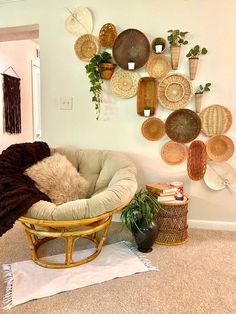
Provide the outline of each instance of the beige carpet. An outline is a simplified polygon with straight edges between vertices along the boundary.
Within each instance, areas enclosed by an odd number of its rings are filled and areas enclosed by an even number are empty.
[[[92,286],[56,295],[51,297],[30,302],[13,308],[9,313],[25,314],[44,313],[91,314],[95,313],[110,314],[132,313],[159,314],[178,314],[182,313],[191,314],[219,314],[236,313],[236,232],[207,231],[203,230],[190,230],[190,239],[186,244],[174,247],[155,246],[153,252],[146,255],[154,265],[158,264],[161,272],[142,273]],[[29,252],[21,225],[19,223],[0,239],[0,263],[8,263],[16,261],[25,260],[30,258]],[[119,241],[125,239],[131,240],[130,234],[126,230],[121,231],[120,223],[113,223],[108,243]],[[4,289],[2,277],[0,277],[0,299],[2,299]],[[61,247],[59,242],[53,253],[59,254]],[[1,309],[0,313],[8,313]],[[47,248],[43,253],[47,254]]]

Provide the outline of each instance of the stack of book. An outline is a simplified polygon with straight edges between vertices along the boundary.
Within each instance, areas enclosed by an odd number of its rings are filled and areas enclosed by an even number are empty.
[[[177,192],[177,188],[170,185],[171,184],[163,183],[153,183],[155,184],[150,184],[146,185],[146,189],[154,193],[157,198],[158,201],[161,202],[168,202],[175,201],[175,196]]]

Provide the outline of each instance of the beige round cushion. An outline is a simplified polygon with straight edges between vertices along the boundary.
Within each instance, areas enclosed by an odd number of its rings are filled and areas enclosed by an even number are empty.
[[[132,161],[125,155],[118,152],[105,150],[81,150],[70,147],[62,147],[60,148],[52,149],[52,153],[56,152],[66,156],[69,161],[75,166],[77,170],[89,183],[88,199],[80,199],[72,201],[59,205],[44,201],[40,201],[34,204],[27,212],[27,216],[32,218],[50,220],[73,220],[94,217],[110,211],[129,201],[133,196],[137,189],[136,168]]]

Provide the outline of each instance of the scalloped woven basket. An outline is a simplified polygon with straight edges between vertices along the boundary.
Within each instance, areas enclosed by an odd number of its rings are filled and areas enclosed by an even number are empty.
[[[188,174],[190,178],[191,179],[195,181],[201,180],[203,178],[206,171],[207,163],[207,156],[206,147],[204,143],[204,142],[197,140],[192,142],[190,146],[188,151],[187,168]]]
[[[189,78],[186,76],[179,73],[172,73],[163,78],[159,83],[158,92],[159,99],[163,107],[168,108],[166,109],[174,110],[184,108],[190,101],[192,97],[193,93],[193,89],[192,84]]]
[[[211,105],[204,109],[199,115],[200,118],[202,123],[202,130],[201,130],[205,135],[210,137],[211,136],[223,134],[227,132],[230,127],[232,123],[232,115],[230,111],[225,107],[221,105]]]

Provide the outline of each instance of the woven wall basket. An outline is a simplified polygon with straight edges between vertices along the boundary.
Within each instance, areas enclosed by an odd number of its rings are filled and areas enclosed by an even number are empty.
[[[206,148],[205,144],[201,141],[197,140],[198,141],[193,141],[190,146],[188,151],[187,166],[188,176],[189,174],[190,179],[197,181],[202,179],[204,176],[206,170],[207,162],[207,155]]]
[[[228,131],[232,123],[232,115],[230,111],[225,107],[221,105],[211,105],[204,109],[199,115],[200,118],[202,123],[202,132],[207,136],[211,136],[223,134]]]
[[[99,40],[101,45],[106,48],[112,48],[114,44],[115,40],[117,36],[117,31],[115,26],[111,23],[105,23],[107,24],[103,25],[99,33]]]
[[[131,59],[135,64],[135,69],[138,69],[145,65],[148,60],[150,53],[150,45],[148,40],[146,36],[140,31],[136,29],[127,29],[118,35],[113,46],[113,56],[117,64],[123,69],[128,70],[128,63]]]
[[[149,118],[144,121],[141,128],[142,133],[145,138],[151,141],[155,141],[161,139],[165,134],[165,127],[163,121],[158,118],[152,117],[153,118]]]
[[[209,158],[215,161],[221,162],[226,161],[233,155],[234,151],[234,144],[232,140],[228,137],[224,135],[218,135],[211,137],[208,141],[206,145],[207,155],[208,153]]]
[[[78,38],[79,36],[92,33],[93,29],[93,20],[91,11],[86,7],[81,6],[79,7],[74,9],[65,21],[64,25],[66,30]]]
[[[167,164],[172,165],[176,165],[180,164],[186,160],[187,156],[187,148],[183,144],[172,141],[168,141],[168,142],[164,144],[161,150],[161,156],[162,158]]]
[[[201,130],[201,121],[198,115],[193,111],[189,109],[180,109],[171,113],[168,117],[165,123],[165,126],[166,132],[170,139],[171,139],[176,142],[183,143],[188,143],[194,140],[199,134]]]
[[[121,69],[117,69],[119,70],[116,70],[112,77],[110,81],[111,92],[116,96],[120,98],[130,98],[136,95],[138,86],[139,78],[140,80],[140,75],[136,72],[126,71]]]
[[[184,108],[190,101],[193,94],[193,90],[191,81],[185,75],[175,73],[171,74],[170,74],[162,79],[159,84],[158,91],[158,96],[162,106],[168,109],[173,110]]]
[[[155,55],[150,58],[149,59],[146,67],[147,71],[151,77],[154,77],[160,79],[166,76],[169,72],[171,68],[170,59],[165,56],[160,54],[156,54],[158,55]]]
[[[74,47],[75,52],[78,58],[83,61],[90,61],[93,56],[98,53],[100,49],[100,45],[98,40],[97,37],[94,36],[90,34],[86,34],[81,36],[76,40]]]
[[[138,84],[137,103],[137,113],[142,116],[144,115],[144,109],[147,105],[150,109],[150,115],[152,115],[155,113],[157,105],[157,81],[155,78],[151,77],[141,77]]]

